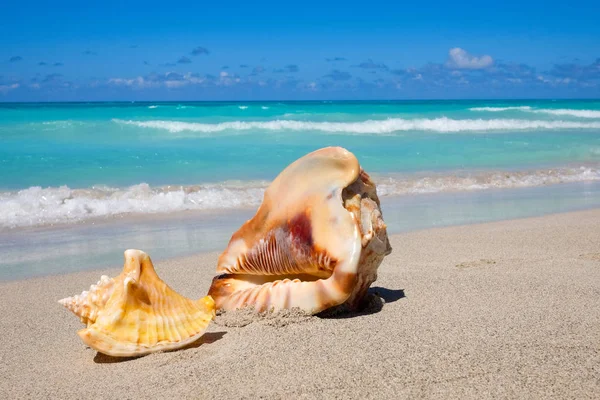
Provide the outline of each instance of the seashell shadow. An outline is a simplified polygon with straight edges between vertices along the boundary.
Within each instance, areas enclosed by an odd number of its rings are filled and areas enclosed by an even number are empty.
[[[197,348],[204,344],[210,344],[222,339],[227,332],[222,331],[220,332],[208,332],[203,335],[195,341],[181,348],[165,351],[162,353],[181,351],[190,349]],[[149,354],[139,356],[125,357],[115,357],[103,354],[104,353],[97,352],[93,360],[96,364],[113,363],[120,363],[130,361],[148,356]]]
[[[403,289],[389,289],[381,287],[371,287],[367,293],[374,294],[382,299],[387,303],[391,303],[406,297]]]
[[[342,319],[358,317],[366,315],[375,314],[379,312],[383,309],[384,304],[394,302],[406,297],[403,289],[389,289],[381,287],[371,287],[368,291],[362,303],[357,309],[353,309],[346,304],[343,304],[326,310],[318,314],[317,317],[327,319]]]

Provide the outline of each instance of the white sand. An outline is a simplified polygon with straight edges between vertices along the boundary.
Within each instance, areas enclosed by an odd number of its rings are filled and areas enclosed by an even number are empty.
[[[186,349],[127,360],[110,358],[85,347],[75,333],[82,326],[76,317],[56,303],[57,299],[83,291],[103,273],[116,275],[121,268],[4,283],[0,284],[0,398],[233,398],[458,398],[600,398],[600,209],[537,218],[431,230],[393,236],[393,254],[385,259],[373,291],[383,298],[373,297],[369,311],[361,314],[339,314],[328,317],[306,317],[296,313],[256,320],[243,313],[219,316],[202,339]],[[175,289],[188,297],[202,297],[209,287],[218,255],[214,253],[156,263],[158,274]]]

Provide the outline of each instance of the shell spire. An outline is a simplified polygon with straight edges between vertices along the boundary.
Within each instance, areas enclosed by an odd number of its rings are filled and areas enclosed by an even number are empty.
[[[87,291],[83,291],[81,294],[59,300],[59,304],[64,306],[80,318],[82,323],[89,325],[95,322],[99,310],[103,308],[113,292],[114,280],[106,275],[102,275],[100,280]]]
[[[87,345],[104,354],[120,357],[142,355],[158,351],[178,349],[192,343],[202,335],[215,315],[215,307],[213,299],[209,296],[194,301],[178,294],[159,278],[148,255],[141,250],[126,250],[123,272],[115,278],[102,277],[98,285],[93,285],[90,290],[80,295],[58,301],[80,317],[88,326],[77,333]]]

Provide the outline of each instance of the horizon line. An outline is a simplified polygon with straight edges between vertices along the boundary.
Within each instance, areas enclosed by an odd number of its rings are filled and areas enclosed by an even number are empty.
[[[600,101],[600,97],[594,98],[561,97],[553,98],[540,98],[517,97],[513,98],[458,98],[402,99],[351,99],[293,100],[280,99],[258,100],[91,100],[47,101],[6,101],[0,100],[0,105],[5,104],[78,104],[86,103],[91,104],[114,103],[134,104],[137,103],[238,103],[242,102],[249,103],[273,103],[278,102],[295,103],[307,103],[311,102],[315,103],[332,102],[403,102],[448,101],[551,101]]]

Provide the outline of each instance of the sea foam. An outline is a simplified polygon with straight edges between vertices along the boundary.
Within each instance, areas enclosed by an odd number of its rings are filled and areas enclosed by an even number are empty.
[[[600,121],[586,122],[553,120],[555,121],[514,119],[452,119],[445,117],[430,119],[410,119],[392,118],[381,120],[369,120],[357,122],[323,122],[284,120],[258,121],[235,121],[211,124],[206,123],[160,120],[141,121],[112,119],[115,123],[146,128],[166,130],[172,133],[191,132],[210,133],[228,131],[244,131],[260,129],[270,131],[280,131],[284,130],[299,131],[319,131],[329,133],[352,134],[391,134],[395,132],[410,131],[429,131],[445,133],[470,132],[482,132],[516,130],[591,129],[600,129]]]
[[[596,119],[600,118],[600,111],[596,110],[574,109],[538,109],[536,110],[532,110],[532,112],[549,114],[561,116],[570,116],[582,118],[590,118]]]
[[[125,188],[114,188],[98,186],[85,189],[73,189],[66,186],[45,188],[35,187],[13,192],[0,192],[0,228],[10,228],[76,222],[102,217],[109,217],[127,214],[152,214],[191,210],[237,209],[257,206],[261,203],[268,181],[230,182],[201,185],[152,187],[144,183]],[[483,190],[497,188],[510,188],[529,187],[562,183],[600,180],[600,167],[588,167],[560,168],[519,172],[503,171],[472,173],[459,172],[445,174],[374,176],[380,197],[428,193]]]
[[[523,111],[527,111],[531,110],[531,106],[512,106],[508,107],[477,107],[469,108],[470,111],[476,111],[493,112],[514,111],[512,110]]]
[[[600,110],[576,109],[535,109],[530,106],[514,106],[512,107],[477,107],[469,108],[470,111],[487,112],[521,111],[525,112],[561,116],[569,116],[581,118],[596,119],[600,118]]]

